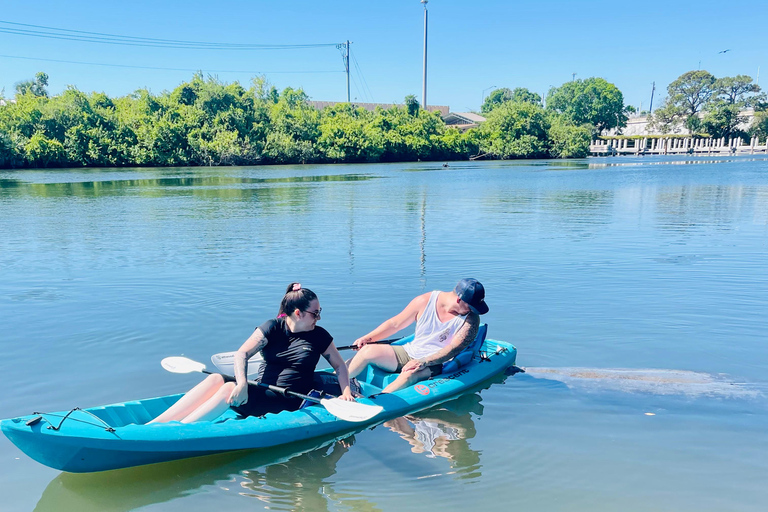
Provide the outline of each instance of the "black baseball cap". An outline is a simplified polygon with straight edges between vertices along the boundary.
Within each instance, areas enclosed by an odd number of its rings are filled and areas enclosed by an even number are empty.
[[[460,299],[467,303],[472,311],[477,314],[482,315],[489,311],[489,306],[484,302],[485,293],[483,285],[475,279],[469,278],[465,278],[458,283],[454,291]]]

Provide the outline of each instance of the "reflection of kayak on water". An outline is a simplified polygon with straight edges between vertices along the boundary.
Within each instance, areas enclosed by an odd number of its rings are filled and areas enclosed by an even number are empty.
[[[327,510],[328,495],[333,493],[329,480],[336,474],[338,461],[348,452],[355,440],[353,435],[328,446],[298,455],[286,461],[269,465],[263,468],[246,470],[242,472],[243,481],[240,482],[241,493],[251,497],[255,497],[262,501],[287,508],[287,504],[293,504],[291,510]],[[374,507],[363,500],[370,509]]]
[[[164,503],[198,491],[208,486],[232,485],[233,478],[244,475],[244,469],[277,466],[296,466],[306,461],[307,471],[314,471],[319,460],[346,451],[349,442],[335,438],[301,442],[275,448],[246,452],[229,452],[212,456],[98,473],[83,474],[61,473],[49,483],[36,505],[35,512],[57,512],[61,510],[76,510],[80,512],[125,512],[154,504]],[[321,478],[325,478],[333,470],[322,468]]]
[[[414,437],[422,446],[427,457],[434,458],[438,455],[434,451],[437,443],[444,441],[454,441],[464,438],[459,429],[446,425],[442,425],[436,422],[424,419],[411,419],[415,433]]]
[[[280,504],[324,500],[335,491],[329,480],[335,473],[339,461],[352,445],[353,437],[340,438],[336,437],[295,443],[275,448],[246,452],[231,452],[205,457],[99,473],[81,474],[61,473],[49,483],[38,502],[34,512],[57,512],[61,510],[76,510],[80,512],[123,512],[170,501],[214,486],[226,492],[245,494],[266,502],[274,500]],[[469,439],[476,435],[471,415],[479,416],[483,413],[479,394],[475,392],[457,397],[434,408],[411,416],[429,418],[435,421],[449,421],[461,425]],[[457,453],[454,465],[460,467],[477,464],[477,452],[466,453],[455,442],[451,442],[450,452]],[[485,382],[483,388],[489,387],[490,383]],[[324,509],[318,501],[318,509]]]
[[[443,448],[449,442],[464,439],[461,431],[457,428],[434,421],[410,416],[406,416],[385,422],[385,426],[396,432],[400,433],[402,438],[409,442],[412,446],[411,450],[415,453],[424,453],[427,457],[432,458],[439,456],[450,458]]]
[[[481,416],[483,409],[479,393],[470,393],[431,409],[385,422],[384,425],[409,443],[413,453],[422,454],[429,458],[441,457],[450,460],[454,469],[466,469],[473,470],[479,462],[481,454],[471,448],[467,441],[475,437],[476,431],[472,414]]]
[[[258,417],[241,418],[230,409],[214,421],[183,424],[177,422],[144,424],[171,406],[182,395],[177,395],[134,401],[87,409],[33,415],[1,421],[2,430],[9,439],[33,459],[54,468],[70,472],[90,472],[129,467],[235,450],[273,447],[306,439],[338,435],[417,411],[448,400],[487,379],[503,372],[515,363],[516,349],[509,343],[485,339],[475,356],[470,355],[464,365],[429,380],[390,394],[379,394],[384,387],[398,376],[370,367],[358,377],[363,393],[372,398],[361,399],[362,403],[381,406],[383,411],[364,423],[353,423],[337,418],[320,405]],[[410,341],[410,337],[402,339],[399,343]]]

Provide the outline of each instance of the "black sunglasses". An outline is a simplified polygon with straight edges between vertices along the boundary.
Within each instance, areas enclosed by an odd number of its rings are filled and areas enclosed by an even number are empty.
[[[303,311],[306,313],[313,315],[315,319],[320,319],[322,311],[322,308],[320,308],[316,311]]]

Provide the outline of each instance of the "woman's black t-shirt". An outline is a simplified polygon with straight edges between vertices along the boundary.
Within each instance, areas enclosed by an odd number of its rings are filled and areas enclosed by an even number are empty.
[[[262,331],[268,343],[261,351],[265,364],[261,365],[259,372],[259,380],[263,383],[285,387],[300,393],[307,393],[312,389],[314,372],[320,357],[327,349],[333,340],[332,336],[322,327],[317,326],[311,331],[293,333],[289,330],[284,318],[269,319],[257,328]]]

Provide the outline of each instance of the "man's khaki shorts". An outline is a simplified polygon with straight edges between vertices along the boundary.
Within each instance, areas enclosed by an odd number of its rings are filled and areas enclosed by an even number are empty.
[[[401,372],[402,368],[412,359],[401,345],[392,345],[397,361],[397,367],[395,372]],[[438,364],[432,365],[427,367],[431,373],[430,377],[432,377],[442,374],[442,363]]]

